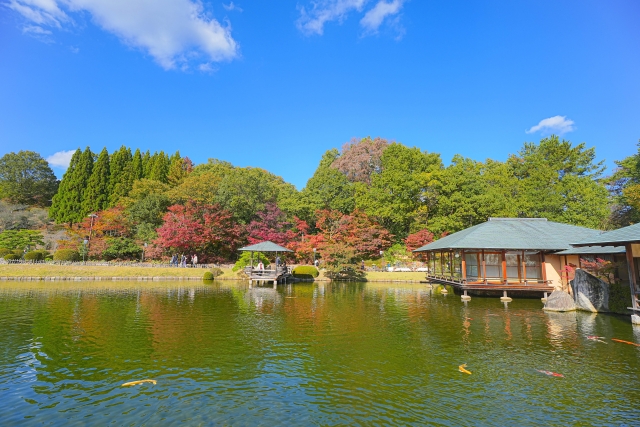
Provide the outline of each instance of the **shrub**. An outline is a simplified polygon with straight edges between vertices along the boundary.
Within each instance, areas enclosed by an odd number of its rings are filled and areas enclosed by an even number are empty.
[[[51,254],[47,254],[44,259],[45,261],[49,261],[54,259],[54,256]]]
[[[11,260],[20,260],[22,257],[20,255],[12,254],[14,253],[9,253],[4,256],[4,259],[8,261]]]
[[[0,248],[0,257],[4,257],[6,255],[11,253],[13,252],[9,249],[5,248]]]
[[[103,258],[107,260],[120,259],[140,259],[142,252],[142,248],[137,245],[132,239],[122,237],[118,238],[113,238],[107,239],[107,249],[104,250],[102,254]]]
[[[206,271],[203,276],[203,280],[206,281],[212,281],[214,280],[214,276],[212,272],[208,271]]]
[[[243,270],[245,267],[250,265],[251,261],[251,252],[243,252],[243,253],[235,264],[231,271],[235,272],[239,270]],[[258,262],[262,260],[265,270],[270,264],[268,259],[263,253],[259,252],[253,252],[253,263],[254,267],[257,266]]]
[[[215,279],[215,277],[218,277],[224,274],[223,270],[217,267],[212,267],[210,271]]]
[[[24,251],[20,249],[15,249],[10,252],[15,255],[19,255],[21,258],[24,253]]]
[[[24,259],[27,261],[41,261],[45,258],[41,251],[31,251],[24,254]]]
[[[56,251],[53,257],[53,260],[58,261],[78,261],[80,258],[78,251],[71,249],[61,249],[57,251]]]
[[[312,279],[318,277],[319,273],[318,269],[314,266],[306,265],[302,265],[295,268],[292,273],[294,277],[304,279]]]

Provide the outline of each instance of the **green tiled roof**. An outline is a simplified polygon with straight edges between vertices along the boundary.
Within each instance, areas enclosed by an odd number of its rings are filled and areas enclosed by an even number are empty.
[[[574,246],[590,246],[617,245],[629,243],[640,243],[640,223],[615,230],[597,233],[595,236],[588,237],[581,239],[573,239],[572,241]]]
[[[486,222],[447,236],[415,250],[414,252],[453,249],[536,250],[553,251],[571,249],[569,242],[592,238],[601,232],[592,229],[549,221],[543,218],[491,218]]]
[[[278,245],[270,241],[266,241],[245,247],[239,249],[239,251],[245,251],[266,252],[294,252],[289,249]]]
[[[620,254],[626,252],[624,246],[595,246],[591,247],[577,247],[559,252],[553,253],[556,255],[588,255],[611,254]]]

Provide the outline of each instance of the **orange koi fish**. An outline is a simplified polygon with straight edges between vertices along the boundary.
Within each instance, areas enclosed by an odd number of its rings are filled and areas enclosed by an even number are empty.
[[[537,369],[535,370],[546,375],[556,377],[560,377],[564,378],[564,375],[550,371],[544,370],[537,370]]]
[[[144,383],[151,383],[154,385],[156,384],[156,380],[149,379],[146,379],[142,380],[129,382],[122,384],[123,387],[128,386],[132,386]]]
[[[471,372],[466,369],[467,364],[463,364],[459,366],[459,370],[460,372],[468,374],[472,374]]]
[[[640,344],[623,340],[618,339],[614,338],[612,338],[612,341],[614,341],[618,342],[632,345],[640,347]]]

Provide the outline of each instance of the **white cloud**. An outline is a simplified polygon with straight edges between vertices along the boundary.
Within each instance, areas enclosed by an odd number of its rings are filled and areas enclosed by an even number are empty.
[[[526,129],[526,133],[534,133],[540,131],[544,133],[554,133],[560,135],[575,130],[574,122],[571,120],[566,118],[566,116],[554,116],[542,120],[536,125],[527,130]]]
[[[297,28],[302,32],[308,35],[315,34],[322,35],[325,23],[332,21],[342,22],[350,12],[355,11],[361,12],[368,0],[322,0],[317,2],[313,2],[310,11],[303,7],[299,7],[300,12],[300,16],[296,23]]]
[[[71,159],[76,150],[70,150],[68,151],[63,151],[57,152],[50,156],[46,158],[47,162],[53,167],[57,167],[63,169],[67,169],[69,165]]]
[[[243,12],[243,9],[235,4],[234,4],[232,0],[228,5],[223,3],[223,8],[228,11],[234,11]]]
[[[399,13],[403,5],[404,0],[394,0],[390,2],[380,0],[374,7],[367,12],[360,22],[361,26],[369,33],[376,33],[386,17],[395,15]]]
[[[238,45],[231,35],[231,29],[228,23],[224,26],[208,13],[200,0],[10,0],[8,7],[23,15],[25,19],[33,24],[58,28],[70,22],[73,14],[89,13],[95,23],[107,31],[114,34],[129,46],[139,48],[147,52],[165,69],[178,68],[183,69],[192,61],[200,63],[218,62],[235,58],[238,54]]]

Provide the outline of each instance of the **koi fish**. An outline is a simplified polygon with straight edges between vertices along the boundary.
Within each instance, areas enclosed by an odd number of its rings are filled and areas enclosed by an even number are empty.
[[[156,384],[156,380],[149,379],[146,379],[142,380],[129,382],[122,384],[123,387],[128,386],[132,386],[144,383],[151,383],[154,385]]]
[[[471,372],[466,369],[467,364],[463,364],[459,366],[459,370],[460,372],[468,374],[472,374]]]
[[[602,340],[606,338],[605,337],[593,336],[587,336],[587,339],[603,343],[607,344],[606,343],[606,342]]]
[[[614,338],[612,338],[612,341],[614,341],[618,342],[632,345],[640,347],[640,344],[639,344],[632,342],[622,340]]]
[[[537,370],[537,369],[535,370],[546,375],[556,377],[560,377],[564,378],[564,375],[550,371],[544,370]]]

